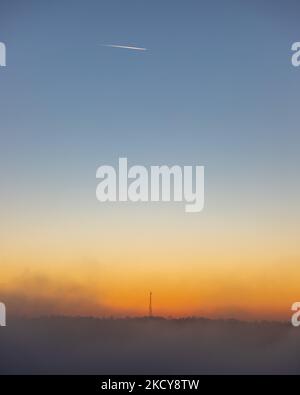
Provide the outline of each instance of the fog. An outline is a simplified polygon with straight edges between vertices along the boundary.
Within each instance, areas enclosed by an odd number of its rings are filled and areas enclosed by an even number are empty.
[[[5,328],[0,328],[0,373],[5,374],[233,374],[250,374],[254,373],[271,374],[293,374],[300,373],[300,329],[294,328],[288,323],[273,323],[263,322],[249,323],[232,320],[182,319],[143,318],[111,319],[51,317],[31,319],[9,319]]]

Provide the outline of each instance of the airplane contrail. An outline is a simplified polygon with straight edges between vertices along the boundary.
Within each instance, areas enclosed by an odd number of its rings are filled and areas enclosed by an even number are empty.
[[[133,50],[140,51],[144,51],[148,50],[146,48],[131,46],[120,45],[112,44],[103,44],[103,46],[115,48],[119,48]]]

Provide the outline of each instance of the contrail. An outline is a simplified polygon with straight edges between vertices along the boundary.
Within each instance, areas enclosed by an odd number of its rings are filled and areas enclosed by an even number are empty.
[[[103,44],[103,46],[115,48],[119,48],[133,50],[140,51],[144,51],[148,50],[146,48],[131,46],[120,45],[110,44]]]

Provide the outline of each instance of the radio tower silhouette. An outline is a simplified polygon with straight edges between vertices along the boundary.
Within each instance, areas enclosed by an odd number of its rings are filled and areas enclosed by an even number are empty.
[[[153,314],[152,316],[152,293],[150,290],[149,299],[149,318],[152,318]]]

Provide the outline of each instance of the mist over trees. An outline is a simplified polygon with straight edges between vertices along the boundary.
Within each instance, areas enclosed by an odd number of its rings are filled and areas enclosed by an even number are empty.
[[[0,330],[0,373],[13,374],[150,374],[224,374],[237,373],[300,374],[300,331],[289,323],[253,322],[244,322],[233,320],[212,320],[197,318],[176,319],[150,318],[138,318],[116,319],[51,317],[31,319],[9,319],[8,326]]]

